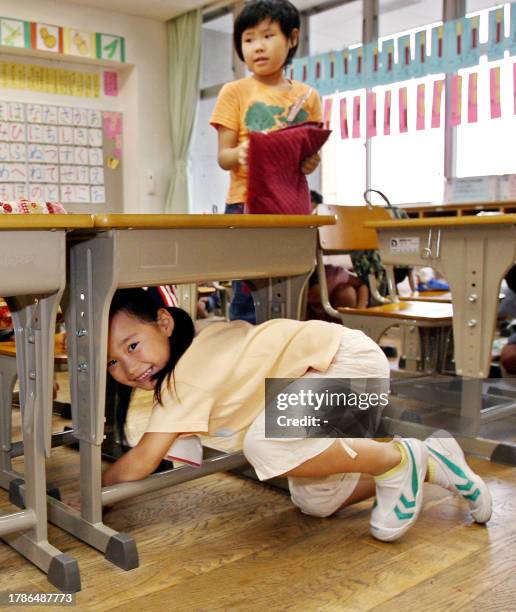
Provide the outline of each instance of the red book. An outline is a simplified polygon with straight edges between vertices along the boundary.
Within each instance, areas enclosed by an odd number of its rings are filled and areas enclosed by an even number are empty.
[[[305,122],[268,133],[251,132],[248,159],[248,199],[245,209],[246,214],[311,214],[309,189],[306,177],[301,171],[301,164],[303,160],[318,152],[330,135],[331,130],[321,128],[319,123]]]

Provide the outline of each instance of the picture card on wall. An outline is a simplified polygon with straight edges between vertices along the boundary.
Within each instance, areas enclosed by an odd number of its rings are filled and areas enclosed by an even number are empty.
[[[125,41],[123,37],[109,34],[97,33],[96,36],[96,53],[98,59],[105,59],[114,61],[125,62]]]
[[[63,29],[59,26],[43,23],[32,22],[31,25],[31,36],[32,48],[38,50],[57,53],[63,53]]]
[[[93,33],[72,28],[64,28],[63,38],[64,40],[64,53],[82,57],[96,57],[96,39]]]
[[[0,17],[0,45],[21,48],[30,48],[30,23],[26,21]]]

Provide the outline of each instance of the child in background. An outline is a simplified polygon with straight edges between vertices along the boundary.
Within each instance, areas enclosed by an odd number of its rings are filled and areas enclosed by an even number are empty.
[[[270,131],[305,121],[321,122],[322,118],[320,99],[316,91],[305,84],[285,78],[284,70],[297,50],[299,39],[300,18],[298,10],[287,0],[254,0],[246,4],[235,21],[233,34],[235,50],[252,74],[248,77],[223,85],[209,123],[218,130],[218,162],[221,168],[230,171],[230,187],[226,202],[226,214],[242,214],[247,200],[247,160],[250,131]],[[256,322],[254,305],[247,283],[238,280],[233,287],[233,298],[230,309],[230,318]],[[320,160],[317,154],[304,160],[299,171],[309,174],[317,168]]]
[[[369,290],[366,284],[354,273],[340,265],[325,264],[325,270],[328,294],[330,303],[334,308],[344,307],[353,308],[367,308],[369,299]],[[317,271],[314,271],[309,280],[309,285],[307,297],[307,319],[318,319],[330,321],[335,320],[326,313],[322,304],[320,286]],[[314,190],[310,190],[312,210],[314,214],[317,206],[322,203],[322,195]]]
[[[223,436],[246,431],[243,452],[262,481],[279,475],[288,477],[292,501],[305,513],[317,516],[328,516],[349,504],[377,495],[371,517],[371,532],[378,539],[391,542],[404,534],[415,522],[422,506],[422,486],[428,471],[430,481],[445,487],[468,500],[475,521],[485,523],[491,516],[491,498],[485,482],[468,467],[460,448],[453,438],[399,439],[384,443],[364,438],[295,438],[269,439],[265,437],[264,378],[383,378],[387,390],[389,370],[385,357],[377,345],[361,332],[328,322],[275,319],[255,327],[242,321],[211,324],[195,337],[193,325],[187,314],[179,309],[158,308],[144,291],[126,288],[115,293],[110,312],[107,371],[117,383],[125,387],[154,390],[155,403],[146,431],[136,446],[108,468],[103,477],[104,486],[144,478],[154,471],[179,435],[204,433]]]

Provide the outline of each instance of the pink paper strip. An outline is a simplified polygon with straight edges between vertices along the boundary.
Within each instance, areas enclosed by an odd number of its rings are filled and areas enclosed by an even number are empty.
[[[407,87],[403,87],[399,89],[399,129],[400,133],[408,132],[408,120],[407,97]]]
[[[478,77],[477,73],[470,73],[468,81],[468,123],[474,123],[478,121]]]
[[[352,134],[352,138],[360,138],[360,123],[361,103],[360,96],[355,96],[353,100],[353,117]]]
[[[442,94],[444,86],[444,80],[439,80],[434,82],[433,92],[432,113],[431,124],[431,128],[440,128]]]
[[[417,102],[416,125],[416,130],[425,130],[425,84],[419,84],[417,88]]]
[[[462,100],[462,77],[457,75],[452,75],[451,82],[451,111],[450,122],[452,126],[458,126],[461,122]]]
[[[332,98],[329,98],[324,101],[323,120],[324,127],[329,130],[331,121],[332,105],[333,101]]]
[[[513,65],[513,92],[514,102],[513,107],[514,105],[513,111],[514,109],[514,114],[516,114],[516,61]]]
[[[376,93],[372,92],[368,92],[367,96],[366,105],[367,127],[367,138],[373,137],[377,135],[377,123],[376,100]]]
[[[347,100],[345,97],[340,100],[340,121],[341,135],[341,139],[348,139],[349,137],[348,125],[347,114]]]
[[[391,131],[391,91],[389,90],[385,92],[384,105],[384,135],[390,135]]]
[[[104,77],[104,94],[107,96],[118,96],[118,74],[113,71],[104,71],[103,75]]]
[[[500,82],[500,67],[490,68],[490,96],[491,114],[491,118],[500,118],[501,116]]]

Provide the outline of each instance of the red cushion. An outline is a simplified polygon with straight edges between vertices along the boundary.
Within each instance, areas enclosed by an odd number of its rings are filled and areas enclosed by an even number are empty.
[[[318,152],[331,133],[329,129],[322,129],[318,123],[306,122],[268,133],[251,132],[248,159],[248,199],[245,209],[245,213],[258,214],[310,214],[311,210],[309,189],[306,177],[301,171],[301,164],[303,160]]]

